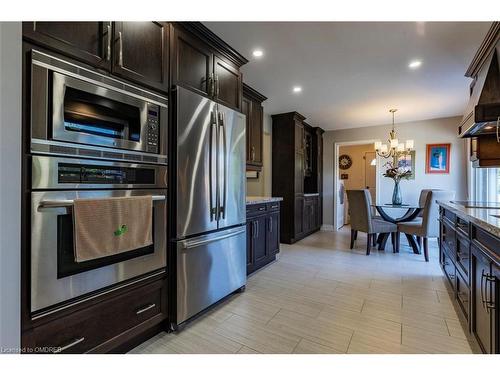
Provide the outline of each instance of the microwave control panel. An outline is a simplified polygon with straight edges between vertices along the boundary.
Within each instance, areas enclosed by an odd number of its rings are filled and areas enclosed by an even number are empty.
[[[153,153],[158,153],[159,147],[159,123],[160,109],[158,105],[148,104],[147,109],[147,151]]]

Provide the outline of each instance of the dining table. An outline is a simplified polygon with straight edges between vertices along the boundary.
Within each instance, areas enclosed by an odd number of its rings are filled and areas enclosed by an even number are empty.
[[[381,204],[372,204],[383,220],[396,224],[404,222],[408,222],[416,219],[421,212],[423,208],[417,205],[407,204],[398,204],[385,203]],[[420,254],[420,247],[418,242],[413,235],[404,233],[408,241],[408,242],[415,254]],[[380,233],[377,240],[379,250],[385,249],[385,245],[389,236],[389,233]],[[400,213],[402,209],[406,211],[401,215]],[[397,208],[400,211],[396,211]]]

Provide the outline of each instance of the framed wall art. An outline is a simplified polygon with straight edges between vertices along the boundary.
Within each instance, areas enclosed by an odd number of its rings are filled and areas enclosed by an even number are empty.
[[[426,144],[426,173],[431,174],[448,174],[450,169],[450,153],[451,143],[445,144]]]

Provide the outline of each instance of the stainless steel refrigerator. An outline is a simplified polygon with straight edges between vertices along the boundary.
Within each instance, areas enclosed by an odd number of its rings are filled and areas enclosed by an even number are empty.
[[[174,124],[176,128],[175,195],[176,216],[175,231],[176,284],[176,324],[180,324],[229,294],[244,287],[246,283],[246,207],[245,154],[246,150],[245,135],[245,116],[240,113],[181,87],[176,87]]]

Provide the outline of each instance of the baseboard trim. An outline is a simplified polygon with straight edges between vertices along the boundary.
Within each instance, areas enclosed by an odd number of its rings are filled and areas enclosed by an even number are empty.
[[[325,225],[322,225],[320,230],[323,231],[327,231],[332,232],[334,231],[334,227],[333,225],[329,225],[323,224]]]

